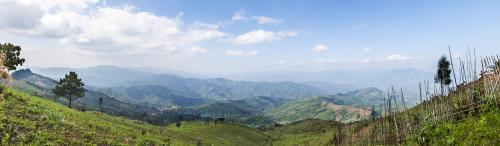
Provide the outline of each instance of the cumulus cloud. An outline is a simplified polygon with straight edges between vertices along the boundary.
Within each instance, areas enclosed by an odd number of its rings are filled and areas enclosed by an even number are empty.
[[[290,31],[280,31],[276,32],[259,29],[260,30],[255,30],[242,34],[231,39],[231,42],[235,44],[252,44],[264,42],[270,42],[280,40],[286,37],[289,37],[298,36],[298,33]]]
[[[108,53],[138,54],[156,52],[172,53],[181,52],[203,52],[207,49],[196,48],[199,42],[210,40],[222,37],[226,35],[225,33],[220,31],[217,25],[213,25],[200,23],[188,24],[183,24],[179,17],[172,18],[156,15],[150,12],[140,11],[134,11],[133,6],[129,5],[118,7],[109,7],[99,4],[99,0],[76,0],[66,1],[54,0],[36,1],[27,0],[23,1],[0,1],[0,32],[12,34],[56,38],[62,43],[81,50]],[[17,15],[23,15],[19,18]]]
[[[226,55],[233,56],[254,56],[258,54],[258,51],[254,50],[250,51],[234,50],[226,50]]]
[[[319,44],[315,45],[312,49],[313,52],[323,52],[328,50],[329,49],[328,46],[327,46],[323,44]]]
[[[284,21],[279,19],[263,16],[254,16],[253,19],[257,21],[257,23],[261,25],[266,24],[278,24],[283,22]]]
[[[410,58],[403,56],[399,54],[395,54],[388,56],[384,58],[380,58],[379,61],[405,61],[410,59]]]
[[[231,20],[233,21],[246,20],[245,13],[245,11],[244,10],[240,10],[236,12],[235,12],[232,17]]]

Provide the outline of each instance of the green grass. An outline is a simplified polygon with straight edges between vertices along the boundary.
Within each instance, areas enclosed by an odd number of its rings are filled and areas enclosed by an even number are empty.
[[[304,120],[284,125],[285,126],[276,127],[266,132],[271,135],[275,136],[274,145],[281,145],[285,146],[298,145],[328,145],[332,143],[333,131],[334,127],[342,123],[331,121],[315,119],[307,119],[309,120]]]
[[[312,146],[327,145],[332,142],[331,141],[332,134],[331,132],[325,133],[314,133],[308,132],[310,133],[296,134],[288,134],[281,137],[273,142],[274,145],[283,146]]]
[[[500,145],[500,113],[497,108],[496,110],[490,111],[478,117],[472,117],[460,122],[456,123],[435,124],[431,124],[425,125],[419,130],[417,134],[410,138],[410,143],[422,144],[427,145]]]
[[[184,122],[180,128],[170,125],[162,127],[145,124],[124,118],[111,116],[98,112],[82,112],[70,109],[62,105],[49,100],[38,97],[28,95],[13,89],[6,89],[0,98],[0,140],[0,145],[15,145],[19,144],[40,145],[135,145],[153,144],[158,145],[164,144],[179,145],[195,145],[199,138],[204,145],[259,145],[263,144],[268,136],[262,132],[252,129],[240,126],[219,124],[215,126],[212,122],[209,126],[196,122]]]

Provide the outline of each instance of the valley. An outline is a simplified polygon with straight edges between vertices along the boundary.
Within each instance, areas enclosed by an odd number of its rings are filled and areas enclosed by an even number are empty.
[[[500,60],[499,51],[500,1],[436,0],[401,1],[387,0],[362,0],[350,1],[328,0],[309,1],[305,0],[189,0],[143,1],[121,0],[0,0],[0,146],[244,146],[486,146],[500,146]]]
[[[367,88],[329,96],[326,91],[304,84],[289,82],[260,82],[234,81],[222,79],[206,79],[184,78],[179,76],[148,73],[142,73],[142,80],[151,80],[147,82],[132,81],[125,83],[125,79],[112,78],[116,80],[123,80],[123,83],[112,87],[100,84],[96,81],[86,79],[89,83],[84,100],[76,100],[76,108],[83,110],[99,110],[98,99],[103,98],[103,111],[109,114],[144,120],[159,124],[167,124],[175,121],[172,116],[179,120],[198,118],[225,118],[243,121],[249,125],[265,126],[265,124],[280,123],[287,123],[314,118],[346,122],[366,119],[371,112],[368,108],[373,104],[379,104],[383,97],[382,91],[375,88]],[[55,99],[50,90],[55,86],[56,80],[34,73],[28,69],[13,72],[13,77],[17,82],[11,86],[32,94],[50,98],[65,104],[66,102],[60,99]],[[128,78],[141,72],[134,70],[110,66],[102,66],[82,70],[82,77],[93,76],[89,79],[110,80],[104,78],[109,74],[122,74],[118,77]],[[240,97],[233,97],[232,94],[238,94]]]

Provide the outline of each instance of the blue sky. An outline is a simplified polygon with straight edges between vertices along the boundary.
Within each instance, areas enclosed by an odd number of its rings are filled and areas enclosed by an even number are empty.
[[[0,41],[14,43],[23,47],[28,66],[36,66],[49,67],[54,66],[83,67],[99,65],[116,65],[126,67],[148,67],[164,70],[176,70],[204,74],[223,74],[253,72],[298,70],[305,71],[357,69],[379,69],[412,68],[430,71],[434,69],[434,64],[440,55],[447,52],[447,47],[451,46],[456,57],[463,56],[468,47],[476,47],[477,53],[481,56],[497,54],[500,49],[500,8],[500,1],[424,0],[415,1],[371,0],[337,1],[333,0],[317,1],[282,0],[266,1],[245,1],[227,0],[205,1],[200,0],[180,1],[169,0],[163,1],[118,1],[78,0],[69,2],[45,1],[16,1],[4,0],[0,10],[0,17],[7,22],[0,22]],[[29,8],[35,10],[12,13],[9,8]],[[19,21],[14,15],[25,17],[24,21]]]

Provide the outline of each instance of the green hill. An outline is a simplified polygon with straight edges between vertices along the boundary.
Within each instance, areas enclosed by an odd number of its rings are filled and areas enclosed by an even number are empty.
[[[279,123],[288,123],[306,119],[313,119],[334,120],[342,122],[349,122],[367,119],[371,114],[371,106],[374,104],[378,104],[383,103],[384,97],[383,92],[375,88],[364,88],[345,93],[341,93],[324,97],[313,97],[303,100],[296,100],[266,111],[265,115],[278,122]]]
[[[216,114],[228,114],[232,116],[239,117],[244,117],[263,114],[266,110],[278,107],[289,101],[288,99],[268,97],[266,96],[258,96],[256,97],[251,97],[239,100],[235,100],[223,101],[207,104],[197,107],[194,110],[198,112],[205,117],[212,117]]]
[[[205,125],[200,122],[183,122],[180,128],[175,127],[175,125],[169,125],[162,127],[158,126],[154,126],[140,122],[119,117],[114,117],[98,112],[80,112],[49,100],[34,96],[30,96],[26,94],[13,89],[7,88],[0,95],[0,139],[0,145],[13,145],[20,144],[43,145],[85,145],[89,144],[108,145],[129,145],[140,144],[138,145],[152,144],[193,145],[200,139],[204,145],[262,145],[269,136],[257,130],[235,125],[213,124]]]
[[[140,85],[138,86],[125,86],[110,88],[106,88],[98,89],[98,91],[106,94],[112,97],[128,103],[137,104],[147,104],[148,106],[160,108],[162,109],[167,108],[174,106],[196,106],[205,103],[209,102],[210,100],[203,98],[199,98],[187,97],[182,93],[177,93],[165,87],[156,85]]]
[[[324,97],[315,97],[310,99],[296,101],[285,104],[275,109],[271,109],[265,113],[265,116],[269,117],[273,120],[279,123],[289,123],[306,119],[313,119],[334,120],[342,122],[348,122],[361,120],[367,118],[371,112],[370,109],[353,106],[337,104],[331,101],[331,99]]]
[[[155,109],[144,106],[132,104],[121,101],[102,93],[91,90],[86,89],[84,97],[77,99],[73,102],[75,109],[86,110],[100,111],[99,98],[103,98],[102,108],[105,113],[117,116],[123,116],[134,119],[149,120],[146,118],[153,118],[153,117],[144,117],[145,113],[150,114],[147,116],[153,116],[154,113],[158,113],[159,111]],[[31,95],[34,95],[61,103],[66,105],[69,102],[63,98],[57,98],[53,95],[52,90],[57,83],[55,80],[33,73],[28,69],[22,69],[24,70],[19,70],[13,73],[12,76],[15,80],[11,83],[7,84],[9,86]],[[157,118],[161,117],[154,117]]]
[[[275,136],[274,143],[272,144],[279,145],[326,145],[331,144],[332,137],[333,133],[332,129],[341,124],[341,123],[335,121],[331,121],[316,119],[306,119],[308,120],[303,120],[280,126],[276,126],[271,128],[267,133]]]

